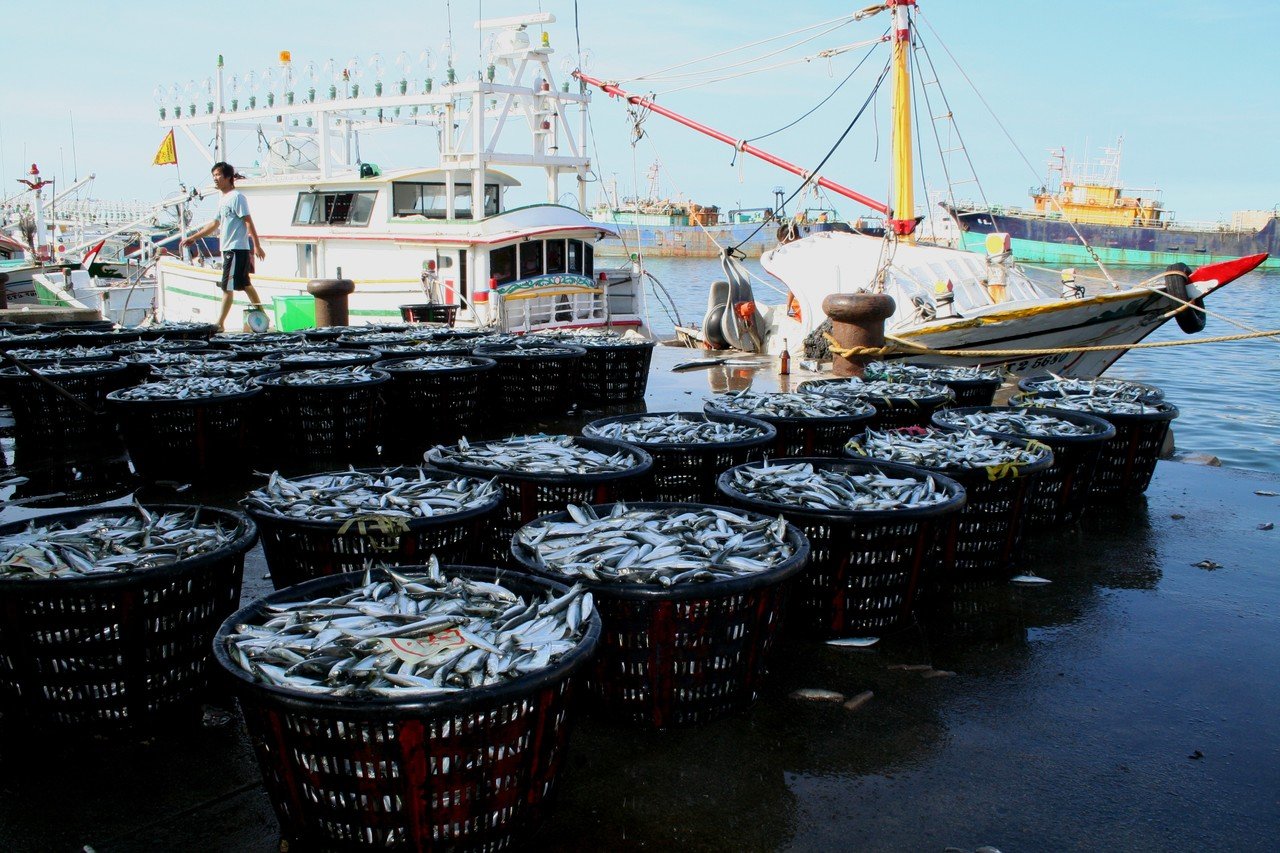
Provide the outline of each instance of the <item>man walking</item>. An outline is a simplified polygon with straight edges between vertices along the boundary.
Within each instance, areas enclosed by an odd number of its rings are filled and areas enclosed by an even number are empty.
[[[252,263],[251,253],[259,259],[265,259],[265,251],[249,213],[247,202],[243,194],[235,188],[235,180],[242,178],[227,162],[218,162],[211,169],[214,185],[222,193],[217,218],[181,240],[181,245],[185,246],[218,230],[223,259],[221,288],[223,292],[221,311],[218,321],[218,331],[222,331],[233,302],[235,291],[245,291],[253,304],[260,304],[261,300],[250,282]]]

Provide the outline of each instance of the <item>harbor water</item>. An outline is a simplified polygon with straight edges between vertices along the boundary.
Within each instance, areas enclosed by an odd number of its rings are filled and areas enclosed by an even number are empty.
[[[1173,426],[1178,451],[1202,453],[1216,457],[1227,467],[1280,473],[1280,404],[1275,391],[1280,385],[1280,339],[1258,339],[1235,342],[1130,351],[1108,371],[1108,375],[1160,385],[1182,413]],[[1254,271],[1224,288],[1207,301],[1208,310],[1257,330],[1280,330],[1280,271]],[[645,260],[645,268],[664,285],[683,323],[701,325],[709,283],[725,277],[718,259],[654,258]],[[1195,336],[1186,336],[1172,320],[1148,337],[1147,342],[1191,340],[1236,334],[1247,330],[1211,315],[1204,331]],[[671,338],[675,319],[651,294],[649,308],[652,329],[662,339]],[[1110,271],[1118,283],[1141,281],[1160,271],[1130,269]],[[1098,271],[1077,270],[1077,279],[1092,289],[1109,289]],[[753,278],[756,299],[774,305],[785,298]],[[743,262],[754,275],[776,284],[755,259]],[[1050,281],[1057,278],[1056,270],[1042,272]]]

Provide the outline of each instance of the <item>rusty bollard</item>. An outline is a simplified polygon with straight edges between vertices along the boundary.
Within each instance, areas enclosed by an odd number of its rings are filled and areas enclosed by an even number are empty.
[[[8,275],[4,273],[0,273],[0,310],[7,309],[7,283],[9,279]]]
[[[867,363],[877,360],[878,356],[843,356],[835,352],[835,346],[842,349],[854,347],[880,347],[885,345],[884,323],[895,311],[895,301],[885,294],[856,293],[829,294],[823,301],[822,309],[832,320],[832,336],[836,342],[833,348],[833,377],[861,376]]]
[[[315,314],[317,328],[349,325],[348,296],[356,289],[353,281],[346,279],[318,279],[308,281],[307,290],[315,297],[316,307]]]

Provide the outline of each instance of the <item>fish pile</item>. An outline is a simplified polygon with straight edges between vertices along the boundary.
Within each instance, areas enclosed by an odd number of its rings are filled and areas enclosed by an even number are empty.
[[[838,462],[830,467],[815,468],[811,463],[766,464],[746,465],[733,469],[732,484],[738,492],[753,499],[803,510],[834,511],[874,511],[922,508],[951,500],[952,496],[947,490],[938,488],[937,481],[931,476],[918,477],[910,475],[891,477],[879,471],[857,473],[841,468]]]
[[[570,344],[551,341],[538,341],[525,337],[509,343],[494,343],[490,338],[476,343],[473,349],[477,354],[484,357],[507,358],[563,357],[583,354],[583,349]]]
[[[351,470],[344,472],[313,475],[292,480],[273,472],[266,485],[248,494],[242,504],[247,508],[283,517],[315,521],[344,521],[358,514],[371,514],[404,518],[429,518],[460,513],[488,505],[499,490],[493,482],[433,473],[419,469],[387,469],[375,472]]]
[[[884,381],[917,383],[922,382],[944,384],[949,382],[1003,380],[1003,373],[996,369],[986,369],[975,366],[928,366],[911,364],[903,362],[873,362],[866,365],[864,375],[867,379]]]
[[[0,536],[0,576],[8,578],[70,578],[145,570],[171,564],[183,559],[216,551],[232,541],[236,533],[217,522],[202,523],[199,510],[182,510],[153,513],[137,505],[134,511],[115,516],[111,510],[75,523],[31,521],[23,531]]]
[[[387,332],[371,331],[357,334],[347,333],[338,337],[338,342],[363,346],[387,343],[388,344],[422,342],[429,340],[429,335],[425,330],[419,333],[411,332]]]
[[[56,332],[41,332],[23,331],[13,332],[7,329],[0,329],[0,338],[6,339],[25,344],[34,344],[58,342],[64,339],[62,335]]]
[[[149,332],[159,331],[162,335],[168,333],[180,333],[191,332],[204,333],[213,327],[209,324],[187,321],[165,321],[159,323],[153,324],[146,327]]]
[[[534,523],[521,528],[514,543],[531,555],[540,566],[569,578],[667,587],[684,583],[718,581],[759,573],[780,565],[796,552],[787,539],[787,521],[782,517],[772,520],[716,507],[699,510],[628,508],[619,502],[605,518],[599,518],[591,507],[568,506],[571,521]]]
[[[1145,384],[1110,378],[1080,379],[1052,376],[1034,379],[1027,383],[1027,388],[1035,393],[1059,394],[1069,396],[1083,395],[1093,397],[1104,397],[1143,402],[1158,402],[1163,399],[1164,393],[1158,388]]]
[[[339,348],[336,342],[307,341],[303,339],[294,339],[289,341],[236,343],[233,347],[235,352],[251,354],[265,354],[295,352],[317,353],[322,351],[335,350]]]
[[[41,376],[54,375],[91,374],[125,368],[117,362],[111,361],[98,361],[96,362],[74,363],[60,363],[42,364],[31,368]],[[12,375],[25,376],[30,375],[18,368],[7,368],[0,372],[4,375]]]
[[[960,413],[955,410],[943,410],[935,415],[944,425],[962,429],[995,432],[1037,438],[1076,437],[1092,435],[1102,432],[1104,428],[1090,424],[1080,424],[1045,413],[1031,411],[1027,409],[998,409],[973,413]]]
[[[16,348],[7,351],[9,355],[19,360],[34,360],[49,361],[72,360],[106,360],[113,359],[116,354],[113,348],[104,346],[70,346],[53,348]]]
[[[325,337],[346,335],[359,336],[380,332],[380,326],[364,324],[364,325],[327,326],[303,332],[304,338],[321,332]]]
[[[382,363],[381,368],[392,372],[405,371],[454,370],[475,367],[479,364],[488,363],[466,356],[424,356],[397,361],[393,363]]]
[[[293,332],[266,332],[250,334],[222,333],[211,336],[210,342],[214,344],[228,344],[236,346],[252,344],[281,343],[286,344],[304,342],[305,338],[301,334]]]
[[[714,409],[731,413],[771,418],[826,418],[868,416],[874,414],[874,408],[864,401],[856,399],[846,399],[809,393],[761,393],[745,390],[718,395],[709,399],[708,404]]]
[[[1156,414],[1169,409],[1161,404],[1148,398],[1133,399],[1108,395],[1068,394],[1062,397],[1049,398],[1039,397],[1024,397],[1017,400],[1016,405],[1024,407],[1047,407],[1107,415],[1137,415]]]
[[[404,342],[390,344],[382,343],[377,345],[377,349],[386,357],[399,356],[416,356],[436,354],[447,355],[454,355],[470,353],[472,348],[467,341],[457,340],[435,342],[431,341],[420,341],[408,340]]]
[[[264,372],[266,366],[258,362],[233,361],[228,358],[229,353],[212,352],[186,356],[174,361],[167,360],[162,363],[146,362],[154,365],[151,372],[152,377],[158,379],[174,379],[184,377],[206,376],[211,377],[240,377],[245,378],[258,375]]]
[[[388,570],[388,580],[373,580],[367,571],[360,587],[338,595],[297,602],[265,605],[262,624],[241,624],[225,639],[231,660],[262,683],[306,693],[339,697],[412,699],[505,683],[550,667],[575,648],[587,630],[594,608],[591,594],[579,586],[558,595],[526,598],[498,584],[458,577],[445,578],[433,556],[426,575],[405,575]]]
[[[368,359],[369,351],[351,350],[330,350],[308,351],[299,350],[274,353],[268,355],[267,361],[286,365],[304,363],[324,363],[336,365],[341,365]]]
[[[280,373],[259,377],[258,381],[268,385],[311,386],[317,387],[335,385],[347,385],[373,381],[385,377],[384,373],[372,369],[366,365],[361,366],[311,369]]]
[[[160,351],[148,350],[133,352],[121,356],[120,360],[125,362],[152,365],[169,365],[182,364],[195,357],[207,361],[230,361],[234,356],[230,351],[201,351],[197,353],[182,350],[170,351]]]
[[[529,474],[591,474],[624,471],[638,465],[636,456],[623,450],[608,454],[587,447],[572,436],[531,435],[519,436],[472,445],[463,437],[455,447],[440,445],[428,452],[428,460],[471,466],[493,471]]]
[[[638,337],[626,337],[615,332],[578,330],[573,332],[553,331],[542,331],[534,333],[533,339],[547,339],[557,343],[574,346],[590,347],[652,346],[654,342]]]
[[[1000,439],[970,431],[956,432],[934,429],[919,430],[869,431],[847,443],[846,447],[860,455],[876,459],[910,464],[935,470],[966,469],[978,469],[999,466],[1032,464],[1045,458],[1050,451],[1044,446],[1023,447]]]
[[[108,399],[126,401],[165,401],[209,398],[246,393],[254,388],[243,379],[194,376],[193,377],[173,378],[138,385],[112,392]]]
[[[641,444],[696,444],[734,442],[760,438],[769,431],[757,425],[726,421],[713,420],[701,415],[685,415],[681,413],[670,413],[665,415],[652,415],[588,428],[587,433],[592,436],[612,439]]]
[[[163,338],[156,339],[143,339],[112,345],[112,349],[118,352],[150,352],[154,351],[163,352],[205,350],[208,346],[204,341],[194,340],[180,340],[168,341]]]
[[[816,380],[804,383],[800,387],[801,391],[843,399],[866,400],[919,400],[941,396],[950,399],[954,399],[954,392],[944,385],[914,381],[868,380],[850,378],[834,380]]]

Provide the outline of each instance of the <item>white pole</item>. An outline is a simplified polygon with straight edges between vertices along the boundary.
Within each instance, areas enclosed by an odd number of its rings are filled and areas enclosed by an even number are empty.
[[[471,181],[471,198],[472,220],[477,221],[484,216],[484,181],[485,169],[484,134],[485,124],[483,87],[479,85],[472,102],[474,159]]]
[[[224,109],[224,102],[223,98],[224,86],[223,80],[224,72],[224,65],[223,56],[219,54],[217,60],[215,92],[215,143],[216,161],[225,162],[226,148],[225,129],[223,123],[222,116]]]

